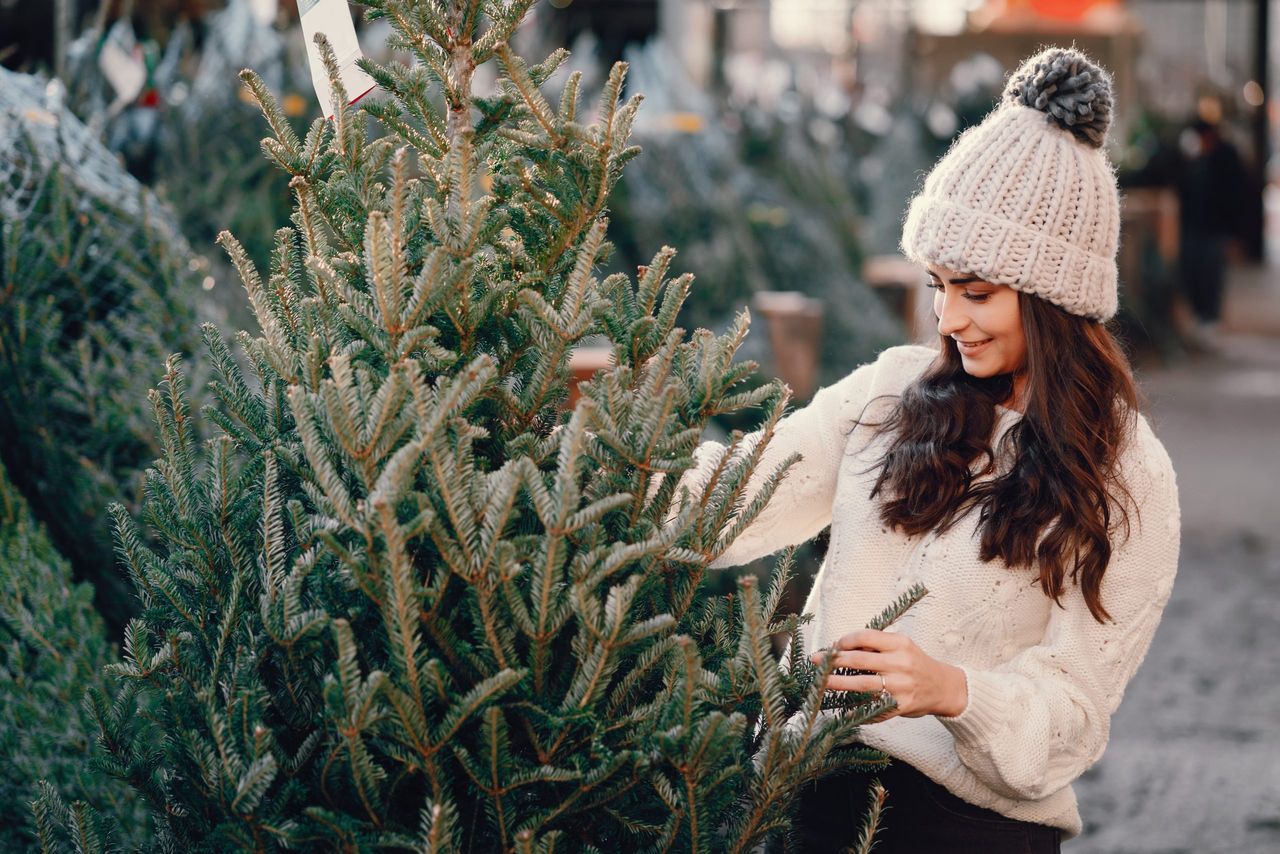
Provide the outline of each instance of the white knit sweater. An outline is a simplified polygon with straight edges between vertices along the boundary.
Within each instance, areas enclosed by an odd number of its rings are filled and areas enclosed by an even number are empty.
[[[1101,600],[1115,622],[1096,623],[1075,584],[1069,584],[1060,609],[1042,592],[1032,569],[1010,570],[1002,560],[980,561],[974,511],[944,534],[908,536],[887,528],[880,520],[878,502],[868,498],[876,472],[862,473],[882,454],[887,436],[868,444],[872,427],[850,428],[857,418],[876,423],[937,353],[922,346],[893,347],[837,383],[818,392],[810,404],[782,419],[748,488],[748,502],[762,478],[793,452],[802,454],[760,516],[711,566],[736,566],[805,541],[831,524],[830,547],[803,609],[814,616],[804,639],[807,654],[830,645],[845,633],[858,629],[914,583],[923,583],[930,592],[890,629],[911,637],[925,653],[966,671],[969,704],[958,717],[896,718],[862,727],[860,740],[910,764],[964,800],[1017,819],[1060,827],[1070,839],[1082,830],[1072,782],[1098,760],[1108,743],[1110,721],[1128,682],[1144,658],[1172,588],[1179,554],[1180,516],[1174,473],[1167,453],[1143,417],[1120,457],[1120,469],[1140,511],[1130,509],[1132,536],[1115,535]],[[725,447],[706,441],[697,450],[698,465],[682,478],[694,494]],[[1001,407],[992,443],[1021,416]]]

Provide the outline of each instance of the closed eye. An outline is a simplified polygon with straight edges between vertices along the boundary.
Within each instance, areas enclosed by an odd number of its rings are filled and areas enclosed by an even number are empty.
[[[979,303],[984,303],[989,299],[990,294],[971,293],[965,290],[964,298],[972,302]],[[925,282],[926,288],[940,292],[944,292],[945,289],[943,284],[937,281],[930,280]]]

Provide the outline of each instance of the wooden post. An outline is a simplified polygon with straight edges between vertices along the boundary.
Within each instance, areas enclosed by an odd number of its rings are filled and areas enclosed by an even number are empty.
[[[817,391],[819,360],[819,345],[822,333],[822,307],[820,302],[797,292],[757,292],[753,300],[753,309],[767,319],[769,337],[776,375],[790,386],[796,400],[806,400]]]
[[[897,312],[902,322],[907,339],[914,342],[931,340],[935,331],[929,316],[920,316],[922,295],[927,274],[919,265],[898,255],[880,255],[868,257],[863,263],[862,279],[880,294]]]
[[[568,365],[571,373],[569,398],[564,406],[571,411],[581,396],[578,387],[579,383],[591,379],[599,370],[613,366],[613,350],[607,347],[579,347],[571,353]]]

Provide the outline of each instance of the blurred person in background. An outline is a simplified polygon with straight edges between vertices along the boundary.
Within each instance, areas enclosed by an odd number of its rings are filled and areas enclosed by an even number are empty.
[[[1190,343],[1201,350],[1212,350],[1221,320],[1225,285],[1225,275],[1231,242],[1241,236],[1244,224],[1246,180],[1245,170],[1236,148],[1224,138],[1218,123],[1197,117],[1182,137],[1184,161],[1177,183],[1180,206],[1180,233],[1179,262],[1181,283],[1195,319]]]

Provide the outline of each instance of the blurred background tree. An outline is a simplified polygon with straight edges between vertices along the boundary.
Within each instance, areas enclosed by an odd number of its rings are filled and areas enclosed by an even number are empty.
[[[195,337],[195,258],[169,212],[127,172],[60,103],[58,86],[0,69],[0,455],[13,481],[81,579],[93,583],[100,612],[117,633],[136,608],[126,579],[116,566],[106,514],[106,504],[117,500],[136,510],[142,501],[142,472],[159,451],[150,417],[136,405],[170,352],[191,350]]]
[[[93,587],[73,581],[69,564],[56,550],[0,464],[0,849],[12,852],[33,850],[36,846],[36,830],[30,805],[38,798],[40,780],[69,799],[93,804],[111,826],[123,828],[125,841],[141,842],[142,809],[129,786],[105,773],[96,741],[99,730],[97,717],[112,714],[104,699],[109,686],[102,670],[115,653],[106,639],[105,627],[93,603]],[[84,696],[89,689],[95,692],[91,700]]]

